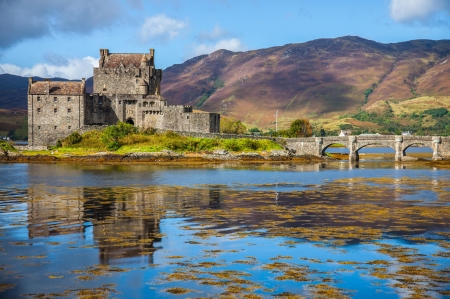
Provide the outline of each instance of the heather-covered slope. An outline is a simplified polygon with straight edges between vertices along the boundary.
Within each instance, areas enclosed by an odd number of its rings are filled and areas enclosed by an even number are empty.
[[[248,123],[264,127],[275,121],[274,114],[278,109],[280,125],[286,124],[298,117],[307,117],[313,120],[356,111],[367,106],[365,93],[372,91],[367,99],[369,105],[381,100],[402,100],[421,95],[450,95],[448,84],[450,75],[450,63],[446,61],[450,53],[450,41],[439,41],[421,40],[390,44],[383,44],[356,37],[342,37],[333,39],[321,39],[299,44],[289,44],[284,46],[237,53],[221,50],[191,59],[182,64],[172,66],[165,70],[162,83],[162,94],[173,104],[181,104],[197,106],[204,110],[222,113],[228,116],[233,116]]]
[[[249,124],[263,128],[274,127],[275,113],[279,110],[279,127],[287,127],[292,120],[301,117],[309,118],[313,123],[322,123],[334,116],[354,113],[361,109],[365,109],[377,102],[386,100],[397,101],[424,96],[450,96],[450,41],[417,40],[390,44],[384,44],[356,37],[347,36],[333,39],[319,39],[304,43],[287,45],[244,52],[234,52],[223,50],[193,58],[181,64],[173,65],[163,71],[162,88],[162,95],[168,99],[170,104],[194,105],[202,110],[221,113],[226,116],[233,116]],[[17,108],[26,109],[27,78],[3,74],[0,78],[0,108],[9,109]],[[86,83],[88,92],[92,92],[92,77]]]

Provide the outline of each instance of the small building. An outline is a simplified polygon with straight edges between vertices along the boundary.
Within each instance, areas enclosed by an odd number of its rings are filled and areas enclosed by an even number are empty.
[[[341,130],[339,134],[339,136],[347,136],[351,135],[352,131],[350,130]]]
[[[177,131],[208,133],[220,133],[220,114],[204,112],[200,113],[194,112],[191,106],[176,105],[172,106],[168,105],[167,101],[160,93],[160,83],[162,79],[162,69],[155,69],[154,60],[155,51],[151,48],[148,54],[121,54],[109,53],[109,49],[100,49],[99,67],[93,69],[93,94],[86,94],[86,83],[84,78],[81,82],[60,82],[47,80],[36,82],[29,78],[28,94],[29,146],[45,146],[55,144],[57,140],[81,129],[85,130],[92,126],[114,125],[119,121],[128,123],[141,128],[152,128]]]

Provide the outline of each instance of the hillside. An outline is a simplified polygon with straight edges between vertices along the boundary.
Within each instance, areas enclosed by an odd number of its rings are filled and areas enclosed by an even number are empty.
[[[283,46],[237,53],[223,50],[191,59],[182,64],[171,66],[165,70],[162,83],[162,94],[173,104],[193,105],[207,111],[217,112],[238,118],[248,124],[263,127],[273,126],[275,111],[279,111],[279,126],[285,126],[297,117],[306,117],[315,122],[347,113],[354,113],[382,100],[398,101],[421,96],[441,96],[450,95],[450,64],[448,60],[450,53],[450,41],[446,40],[441,41],[421,40],[390,44],[384,44],[355,37],[342,37],[333,39],[321,39],[299,44],[290,44]]]
[[[6,74],[0,74],[0,109],[27,109],[27,97],[28,81],[28,77],[23,77],[14,75]],[[91,93],[92,91],[92,77],[86,80],[87,92],[89,87]],[[53,78],[50,80],[63,81],[78,81],[76,80],[70,80],[62,78]],[[45,78],[37,77],[32,77],[36,81],[43,81]]]
[[[278,109],[279,128],[287,127],[292,120],[301,117],[309,118],[313,123],[323,125],[330,124],[345,114],[351,115],[366,109],[381,101],[397,102],[424,96],[450,96],[450,41],[419,40],[388,44],[383,44],[357,37],[348,36],[332,39],[320,39],[306,42],[244,52],[235,52],[220,50],[208,55],[202,55],[172,66],[163,71],[162,95],[168,99],[170,104],[192,105],[202,110],[238,118],[251,127],[274,128],[275,114]],[[27,78],[4,74],[0,78],[0,109],[26,109]],[[87,83],[88,92],[92,90],[92,78],[88,78]]]

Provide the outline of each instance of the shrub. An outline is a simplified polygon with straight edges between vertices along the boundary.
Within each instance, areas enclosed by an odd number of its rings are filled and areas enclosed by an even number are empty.
[[[430,109],[426,110],[422,113],[427,114],[428,114],[432,116],[433,117],[441,117],[447,114],[448,114],[448,110],[445,108],[433,108],[435,109]]]
[[[12,145],[5,141],[1,140],[0,141],[0,152],[4,153],[5,154],[6,154],[11,151],[13,152],[17,151]]]
[[[63,146],[70,146],[81,142],[82,138],[82,136],[77,132],[73,132],[63,140],[62,143]],[[58,142],[57,145],[58,147]]]
[[[233,118],[222,118],[220,124],[220,131],[221,133],[230,134],[245,134],[246,130],[246,128],[242,123],[240,120],[237,120]]]
[[[146,128],[142,130],[141,129],[141,133],[145,134],[146,135],[154,135],[157,131],[158,130],[152,127],[147,127],[149,128]]]
[[[137,128],[130,124],[125,123],[121,122],[118,122],[117,125],[110,126],[106,128],[103,132],[102,137],[102,142],[106,145],[108,150],[117,150],[121,145],[120,139],[123,138],[128,135],[135,133],[137,133]]]

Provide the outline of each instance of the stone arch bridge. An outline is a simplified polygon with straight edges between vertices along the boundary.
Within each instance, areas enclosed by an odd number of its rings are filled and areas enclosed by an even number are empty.
[[[349,136],[297,138],[288,138],[284,139],[286,143],[286,148],[292,151],[297,155],[309,155],[321,157],[325,154],[325,150],[330,146],[334,144],[343,144],[349,151],[349,161],[359,161],[359,156],[358,151],[367,146],[379,146],[391,148],[395,150],[395,161],[400,161],[415,160],[415,158],[406,156],[406,149],[413,145],[420,145],[428,147],[433,150],[433,160],[440,160],[446,158],[450,158],[450,137],[430,136],[410,136],[388,135],[366,135],[362,136]]]

